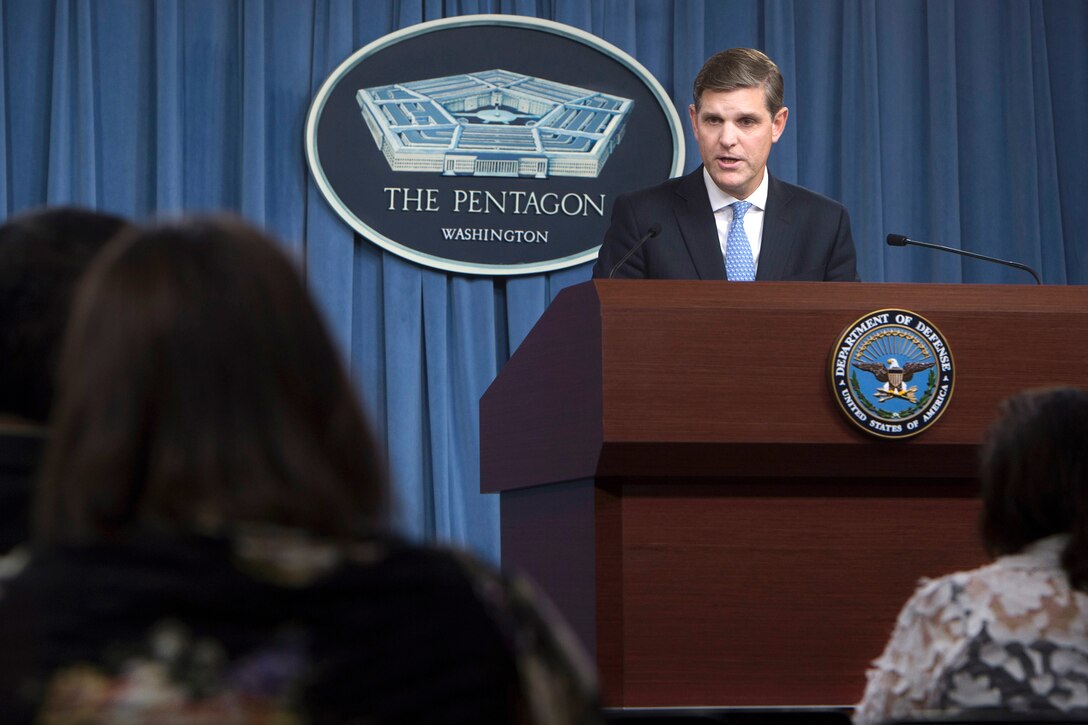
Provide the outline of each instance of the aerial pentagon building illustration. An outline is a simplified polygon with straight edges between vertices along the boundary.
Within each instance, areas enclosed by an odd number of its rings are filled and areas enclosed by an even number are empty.
[[[622,137],[633,105],[632,100],[499,69],[360,89],[355,96],[375,142],[394,171],[438,172],[447,175],[546,178],[550,176],[597,177]]]

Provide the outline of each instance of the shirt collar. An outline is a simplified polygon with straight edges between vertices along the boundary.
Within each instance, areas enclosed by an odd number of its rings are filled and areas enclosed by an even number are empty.
[[[714,182],[704,165],[703,170],[703,178],[710,202],[711,209],[716,212],[734,203],[738,200],[722,191]],[[761,211],[765,210],[769,186],[769,172],[765,167],[763,177],[758,187],[746,200],[752,204],[755,208]]]

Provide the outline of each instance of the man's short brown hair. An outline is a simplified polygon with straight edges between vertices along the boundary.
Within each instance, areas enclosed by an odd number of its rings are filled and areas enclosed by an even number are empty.
[[[784,82],[779,68],[768,56],[758,50],[750,48],[733,48],[716,53],[707,60],[697,75],[694,82],[694,107],[699,110],[703,92],[708,91],[731,91],[746,88],[763,87],[766,106],[772,119],[784,105]]]

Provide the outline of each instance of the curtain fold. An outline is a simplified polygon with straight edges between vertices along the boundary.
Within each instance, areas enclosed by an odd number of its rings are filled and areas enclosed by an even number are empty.
[[[0,72],[0,139],[7,141],[11,136],[8,122],[9,110],[7,72]],[[0,165],[0,202],[5,210],[12,208],[12,190],[9,180],[10,161],[7,154]],[[8,47],[5,14],[0,11],[0,58],[8,58]]]
[[[930,3],[923,24],[919,24],[920,36],[928,40],[917,49],[926,57],[926,76],[913,73],[909,63],[900,60],[900,88],[910,88],[909,95],[902,94],[882,112],[885,119],[896,119],[900,127],[892,138],[909,139],[908,143],[897,146],[897,157],[892,168],[898,172],[890,178],[897,181],[895,194],[908,195],[915,201],[906,210],[894,203],[894,193],[885,204],[888,215],[898,214],[895,229],[904,229],[916,219],[927,225],[934,240],[955,240],[959,237],[962,188],[959,158],[955,143],[960,125],[960,110],[957,90],[959,74],[955,50],[956,24],[952,0]],[[914,279],[955,280],[961,275],[962,260],[959,256],[933,254],[927,258],[919,254],[913,265],[903,267],[896,274],[898,258],[884,267],[890,281],[906,281]],[[911,114],[896,114],[897,109],[910,108],[910,103],[923,103],[925,123],[909,129]],[[903,12],[897,23],[888,27],[889,32],[914,25],[917,21]],[[926,149],[925,165],[912,163],[912,149]],[[910,80],[917,75],[921,82]]]
[[[1061,230],[1060,184],[1059,179],[1051,74],[1045,43],[1035,42],[1034,36],[1045,37],[1045,23],[1041,7],[1034,3],[1028,9],[1032,40],[1028,49],[1033,91],[1031,106],[1035,109],[1034,140],[1034,153],[1037,166],[1038,179],[1035,215],[1027,221],[1035,235],[1035,241],[1029,250],[1033,264],[1041,273],[1051,278],[1066,279],[1066,266],[1064,255],[1054,252],[1045,240],[1060,238]]]
[[[1032,264],[1051,285],[1088,282],[1088,206],[1081,201],[1088,182],[1088,4],[1070,0],[835,0],[6,0],[0,0],[0,203],[5,216],[42,204],[80,203],[140,219],[200,211],[232,210],[275,233],[297,258],[387,453],[395,487],[396,521],[409,536],[458,542],[494,560],[499,554],[497,500],[479,493],[479,397],[560,290],[589,278],[590,264],[552,273],[509,278],[472,277],[431,270],[403,260],[360,238],[333,212],[310,178],[303,151],[305,115],[320,84],[350,54],[387,33],[423,21],[474,13],[511,13],[564,22],[607,40],[645,64],[671,98],[685,130],[687,171],[700,164],[687,121],[693,77],[707,55],[740,45],[764,48],[784,70],[789,123],[770,160],[772,173],[843,201],[850,210],[863,280],[878,282],[1031,282],[1022,272],[918,249],[887,249],[883,236],[892,231]]]

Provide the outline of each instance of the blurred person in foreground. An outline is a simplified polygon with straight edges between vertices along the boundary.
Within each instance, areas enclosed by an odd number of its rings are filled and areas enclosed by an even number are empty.
[[[1088,393],[1072,387],[1023,392],[1006,399],[984,445],[981,472],[981,535],[987,550],[996,559],[988,566],[923,582],[901,612],[887,647],[868,674],[866,693],[854,716],[858,724],[934,716],[1069,716],[1088,720],[1088,447]]]
[[[115,234],[128,226],[121,217],[71,206],[38,209],[10,217],[0,228],[0,555],[28,539],[32,483],[45,445],[49,412],[52,405],[57,358],[75,286],[95,255]]]
[[[237,220],[193,219],[124,235],[103,251],[80,288],[62,354],[54,432],[46,454],[35,509],[34,547],[26,567],[4,587],[0,604],[0,711],[10,720],[196,723],[305,722],[552,723],[597,721],[591,676],[563,626],[547,617],[532,592],[464,555],[407,544],[386,532],[387,485],[383,462],[342,365],[296,270],[273,241]]]

